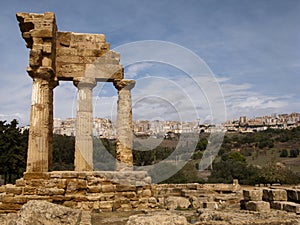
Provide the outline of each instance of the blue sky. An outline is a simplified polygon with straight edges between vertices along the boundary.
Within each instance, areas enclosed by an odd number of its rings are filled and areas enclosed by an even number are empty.
[[[176,44],[193,52],[205,62],[218,82],[226,107],[226,115],[229,119],[245,115],[249,117],[277,113],[300,112],[300,87],[299,83],[300,67],[300,0],[195,0],[113,0],[109,1],[95,0],[80,1],[76,0],[25,0],[10,0],[0,7],[0,26],[1,30],[0,41],[0,120],[18,118],[22,124],[27,124],[29,119],[31,88],[32,81],[25,71],[28,61],[28,51],[21,36],[15,14],[22,11],[40,13],[51,11],[55,12],[59,30],[86,33],[104,33],[112,49],[131,42],[147,40],[157,40]],[[184,119],[194,120],[197,116],[203,121],[212,119],[208,104],[215,104],[206,98],[205,88],[197,90],[185,72],[168,65],[147,62],[130,65],[126,69],[125,77],[138,80],[132,92],[134,100],[133,114],[135,119],[178,119],[177,105],[184,115]],[[55,90],[55,117],[67,118],[75,116],[76,102],[76,88],[70,83],[62,83]],[[94,89],[95,104],[94,115],[102,117],[114,117],[117,95],[111,83]],[[142,93],[149,95],[143,102],[138,100]],[[192,104],[196,113],[189,109],[188,102]]]

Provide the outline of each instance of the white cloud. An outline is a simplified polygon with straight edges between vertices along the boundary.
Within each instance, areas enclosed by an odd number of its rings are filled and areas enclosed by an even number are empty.
[[[29,124],[28,117],[29,119],[29,113],[24,113],[14,112],[16,113],[4,114],[0,114],[0,120],[3,121],[7,121],[8,123],[12,121],[14,119],[16,119],[19,123],[20,126],[24,126]]]
[[[152,65],[152,63],[142,62],[140,63],[138,63],[130,65],[126,67],[125,76],[126,79],[132,79],[139,75],[140,72],[146,69],[149,69]]]
[[[265,115],[276,112],[280,112],[289,111],[288,107],[292,97],[291,95],[277,96],[268,96],[268,95],[253,91],[253,85],[247,83],[241,84],[234,84],[226,82],[220,84],[224,94],[227,109],[228,113],[228,117],[237,117],[243,115],[255,116],[264,114]]]

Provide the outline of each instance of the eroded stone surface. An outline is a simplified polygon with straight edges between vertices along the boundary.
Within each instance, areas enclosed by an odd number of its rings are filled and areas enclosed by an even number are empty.
[[[7,224],[12,225],[36,225],[40,224],[47,225],[55,224],[60,225],[91,225],[91,215],[87,212],[82,212],[82,211],[69,208],[62,206],[57,205],[46,201],[32,200],[25,204],[17,214],[10,214],[11,216],[2,217],[2,222],[0,216],[0,221],[3,225]]]
[[[173,213],[167,212],[157,212],[155,213],[150,213],[147,215],[136,215],[129,217],[129,219],[126,225],[163,225],[161,224],[168,225],[186,225],[188,224],[186,218],[183,216],[177,215]]]
[[[117,117],[117,127],[116,154],[117,162],[116,166],[116,170],[132,170],[133,162],[132,148],[133,136],[132,129],[133,131],[132,122],[132,110],[131,89],[135,86],[135,81],[131,80],[115,80],[114,84],[118,91],[118,104],[117,108],[118,112]]]

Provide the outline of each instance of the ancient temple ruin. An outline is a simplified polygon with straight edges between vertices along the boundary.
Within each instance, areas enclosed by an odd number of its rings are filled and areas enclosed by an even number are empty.
[[[26,70],[33,80],[28,155],[26,173],[45,172],[51,171],[52,155],[53,123],[53,89],[57,87],[61,81],[72,81],[78,90],[76,124],[75,155],[75,161],[74,163],[76,171],[93,171],[93,165],[92,118],[92,91],[97,82],[112,82],[118,91],[117,122],[117,159],[116,170],[130,170],[133,164],[132,149],[132,114],[131,91],[135,84],[135,80],[125,80],[123,67],[120,63],[120,54],[110,50],[110,45],[105,39],[104,34],[87,34],[68,32],[62,32],[58,31],[54,13],[47,12],[43,14],[25,13],[18,13],[17,18],[21,32],[27,46],[30,50],[29,65]]]

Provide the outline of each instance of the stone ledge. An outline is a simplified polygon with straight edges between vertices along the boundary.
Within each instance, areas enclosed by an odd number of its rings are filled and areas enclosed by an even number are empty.
[[[245,202],[246,201],[262,201],[263,191],[262,189],[257,189],[259,190],[243,190],[243,194]]]
[[[264,189],[263,192],[263,200],[266,201],[287,201],[288,197],[287,196],[287,191],[283,189]]]
[[[34,173],[27,173],[29,172],[24,173],[23,180],[19,179],[17,182],[17,186],[25,186],[24,181],[27,182],[33,180],[38,181],[36,180],[41,180],[41,182],[45,182],[45,180],[53,180],[54,178],[61,179],[79,179],[88,180],[89,182],[93,182],[97,183],[97,180],[102,183],[104,181],[112,182],[116,184],[119,184],[131,186],[142,186],[151,184],[151,177],[149,177],[146,171],[89,171],[85,172],[69,171],[52,171],[54,172]]]
[[[263,212],[267,212],[270,211],[270,203],[262,201],[248,201],[250,202],[246,202],[246,210],[255,211]]]
[[[295,202],[279,201],[275,201],[271,203],[271,208],[279,210],[283,210],[289,212],[293,212],[297,214],[300,214],[300,204],[294,203]]]

